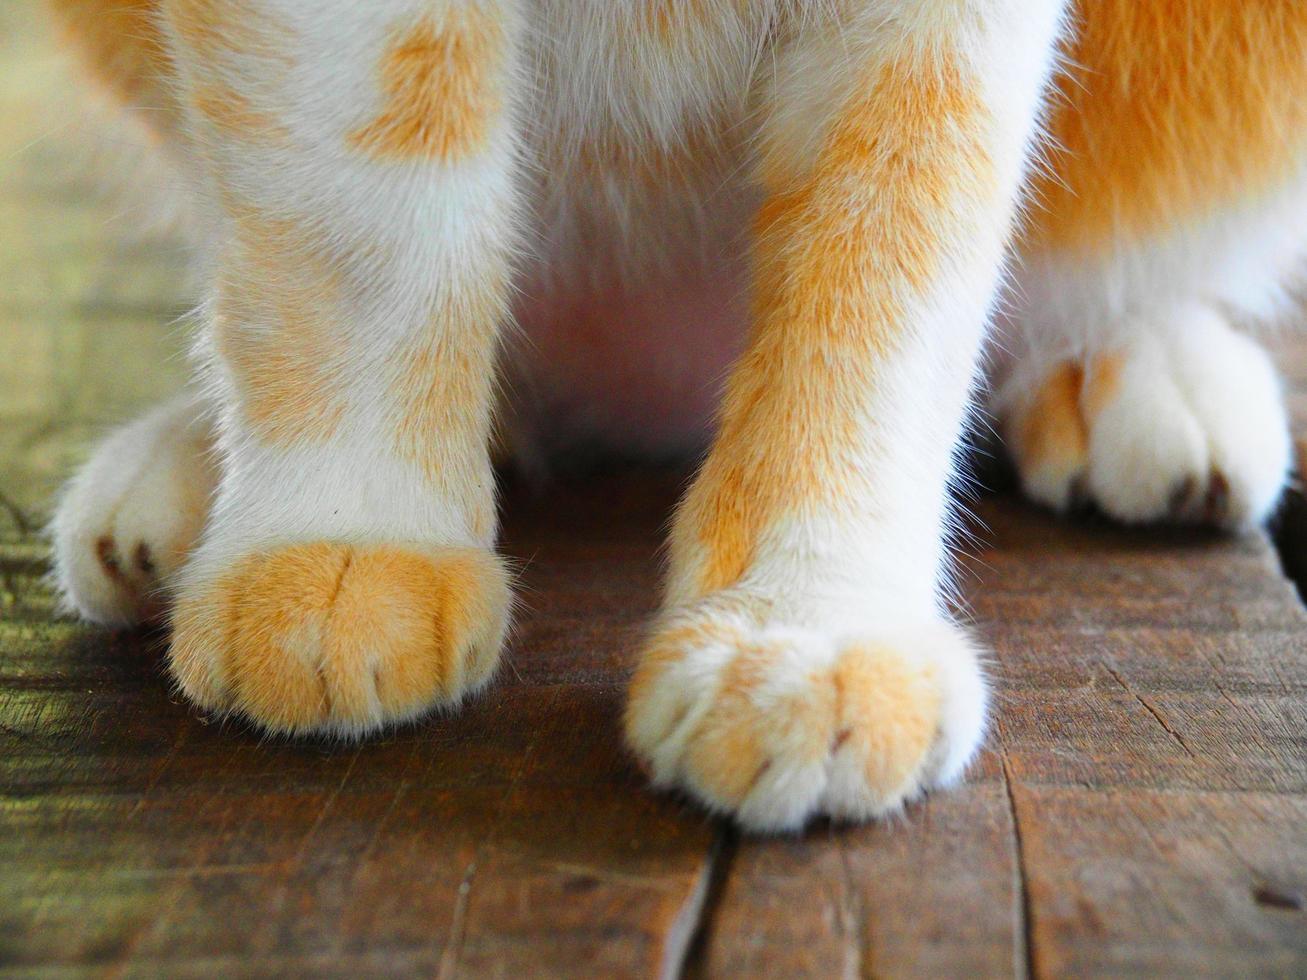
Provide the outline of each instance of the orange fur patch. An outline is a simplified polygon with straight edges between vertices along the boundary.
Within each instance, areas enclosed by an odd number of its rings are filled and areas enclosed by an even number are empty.
[[[170,664],[183,688],[203,705],[216,706],[228,698],[257,723],[275,731],[302,732],[326,725],[349,728],[374,726],[384,718],[408,717],[438,701],[456,698],[468,687],[485,680],[493,669],[506,622],[508,589],[504,569],[491,553],[470,548],[419,553],[384,547],[366,548],[319,542],[251,556],[214,584],[203,597],[182,602],[175,615]]]
[[[776,670],[780,652],[769,648],[748,648],[740,650],[722,672],[714,704],[688,742],[686,760],[695,782],[714,797],[736,804],[742,803],[769,765],[766,738],[773,735],[784,741],[789,749],[787,765],[820,763],[830,747],[835,701],[831,685],[814,684],[786,698],[759,698],[759,689]]]
[[[278,88],[293,63],[293,37],[291,31],[261,6],[246,0],[163,0],[181,45],[186,49],[195,83],[188,100],[203,121],[207,122],[220,137],[248,142],[287,144],[291,137],[290,130],[271,107],[278,105]],[[243,71],[235,82],[230,65],[237,54],[245,63],[252,59],[258,63],[257,70]]]
[[[931,671],[909,663],[890,650],[853,647],[843,652],[833,666],[815,667],[805,679],[790,678],[782,687],[768,688],[785,668],[783,653],[775,647],[746,645],[740,636],[715,634],[710,620],[702,624],[681,626],[657,637],[645,653],[631,688],[628,709],[628,731],[645,698],[653,696],[666,668],[707,643],[731,642],[738,648],[719,676],[712,705],[687,741],[685,762],[691,783],[711,797],[735,805],[742,803],[773,763],[772,752],[781,752],[786,768],[819,766],[832,753],[849,752],[862,765],[867,784],[888,804],[910,790],[937,732],[941,699]]]
[[[248,424],[260,437],[282,445],[331,437],[345,414],[343,342],[340,333],[340,284],[334,263],[317,251],[308,232],[289,221],[266,219],[247,211],[236,215],[239,249],[230,256],[221,276],[215,320],[215,346],[237,380],[239,403]]]
[[[709,13],[705,0],[646,0],[646,6],[639,11],[642,18],[663,43],[673,43],[703,30]]]
[[[370,123],[349,135],[349,143],[379,159],[426,158],[446,162],[467,157],[485,147],[491,125],[502,109],[501,77],[505,53],[504,30],[494,15],[475,3],[449,5],[441,22],[425,18],[397,37],[386,51],[380,66],[381,87],[387,99],[381,113]]]
[[[79,51],[93,76],[123,103],[152,110],[142,115],[145,120],[170,129],[176,109],[167,82],[173,68],[158,23],[161,0],[47,0],[68,39]]]
[[[699,585],[707,593],[737,582],[751,562],[761,531],[785,509],[818,506],[835,508],[854,497],[849,484],[869,477],[855,466],[861,451],[855,398],[875,385],[876,365],[892,352],[904,327],[903,296],[924,291],[939,259],[938,215],[963,200],[984,200],[998,187],[979,133],[984,111],[973,86],[950,61],[940,58],[884,65],[839,114],[810,175],[766,175],[771,192],[756,221],[754,288],[755,323],[750,346],[728,382],[718,440],[678,519],[677,536],[696,539],[705,556]],[[688,540],[674,542],[681,555],[696,550]]]
[[[210,512],[214,488],[218,481],[217,457],[212,428],[206,426],[196,426],[179,452],[188,458],[187,471],[177,479],[178,496],[177,501],[181,519],[172,538],[165,542],[165,553],[154,556],[155,560],[168,570],[179,569],[199,539]]]
[[[290,141],[290,132],[272,113],[256,107],[249,97],[226,84],[215,82],[198,86],[191,96],[193,106],[218,132],[230,138],[254,142],[285,144]]]
[[[1124,363],[1124,356],[1115,353],[1097,356],[1086,364],[1080,399],[1081,413],[1087,422],[1092,422],[1119,391]]]
[[[1069,361],[1058,366],[1049,373],[1016,421],[1012,450],[1023,465],[1031,469],[1072,473],[1085,468],[1089,449],[1089,427],[1119,390],[1123,359],[1117,353],[1097,356],[1085,364]]]
[[[639,665],[630,683],[628,701],[628,717],[632,715],[633,706],[652,694],[667,670],[681,661],[693,650],[707,646],[725,644],[739,647],[744,638],[736,631],[705,618],[686,623],[681,623],[659,631],[644,648],[640,656]]]
[[[1082,468],[1088,452],[1088,431],[1079,406],[1084,371],[1078,363],[1067,362],[1054,370],[1036,392],[1027,411],[1021,418],[1014,436],[1013,451],[1026,465],[1072,471]]]
[[[492,276],[489,269],[477,270],[484,278],[458,293],[458,304],[435,315],[431,328],[402,351],[391,393],[401,413],[395,432],[397,454],[420,467],[430,481],[450,499],[467,507],[475,525],[487,529],[493,524],[491,481],[486,452],[493,411],[493,376],[498,326],[507,314],[508,277],[506,263],[501,263],[501,275]],[[487,469],[468,487],[467,468],[473,461]]]
[[[888,650],[852,648],[842,654],[831,675],[837,695],[837,738],[843,751],[854,752],[863,764],[868,786],[878,790],[886,803],[909,791],[937,734],[941,705],[939,691],[929,671],[908,663],[900,654]]]
[[[1065,152],[1054,153],[1054,172],[1037,179],[1030,241],[1035,247],[1086,250],[1152,234],[1198,219],[1222,206],[1270,190],[1291,175],[1307,151],[1307,6],[1300,0],[1081,0],[1078,6],[1079,31],[1069,53],[1074,69],[1060,81],[1059,103],[1050,132]]]
[[[223,60],[233,53],[258,57],[266,61],[285,66],[291,62],[291,38],[286,26],[270,16],[264,5],[245,0],[159,0],[170,19],[179,39],[202,62],[210,66]]]

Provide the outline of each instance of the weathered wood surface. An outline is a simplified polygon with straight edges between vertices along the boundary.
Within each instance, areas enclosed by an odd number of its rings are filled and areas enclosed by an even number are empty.
[[[54,488],[96,431],[170,391],[181,380],[183,336],[167,322],[184,304],[180,259],[167,236],[129,241],[112,198],[98,199],[73,163],[112,138],[70,102],[25,3],[0,5],[0,972],[128,975],[266,973],[646,976],[681,967],[694,976],[1304,974],[1307,958],[1307,619],[1264,536],[1236,542],[1193,533],[1128,533],[1101,524],[1063,524],[1006,497],[981,503],[980,543],[966,563],[970,614],[995,647],[996,724],[968,785],[910,808],[900,821],[863,829],[817,827],[799,839],[755,842],[644,786],[617,739],[621,692],[642,618],[655,602],[660,528],[683,475],[634,471],[510,496],[505,548],[524,563],[525,606],[501,682],[468,709],[357,747],[262,741],[236,726],[205,725],[171,695],[160,668],[160,636],[100,633],[56,617],[46,585],[47,549],[36,532]]]
[[[24,571],[13,573],[18,602],[0,629],[0,784],[0,949],[15,964],[94,964],[152,973],[194,969],[317,970],[356,976],[363,969],[523,974],[651,975],[690,938],[716,830],[706,818],[646,793],[615,737],[633,629],[654,597],[656,526],[643,507],[628,520],[588,499],[591,516],[552,518],[556,500],[523,501],[510,549],[528,558],[525,615],[501,684],[466,710],[358,747],[265,742],[238,728],[203,724],[171,695],[160,671],[158,637],[107,634],[50,622],[46,591]],[[623,531],[611,543],[602,522],[616,518]]]
[[[994,544],[967,563],[982,580],[969,590],[975,619],[996,648],[997,724],[984,759],[966,788],[910,811],[905,825],[819,835],[791,844],[740,842],[712,920],[709,959],[712,973],[747,975],[782,962],[830,975],[851,965],[873,975],[1031,972],[1037,975],[1115,975],[1122,972],[1285,973],[1307,966],[1307,923],[1302,911],[1283,908],[1307,895],[1307,622],[1263,539],[1234,542],[1177,534],[1133,535],[1107,526],[1067,526],[1005,501],[989,501],[980,509]]]

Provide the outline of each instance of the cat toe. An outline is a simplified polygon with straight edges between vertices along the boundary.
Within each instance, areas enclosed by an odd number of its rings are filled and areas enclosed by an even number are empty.
[[[627,740],[649,770],[656,785],[681,789],[714,811],[730,814],[746,829],[759,832],[795,831],[817,816],[862,822],[894,812],[929,788],[956,780],[982,735],[986,695],[975,654],[960,631],[940,623],[902,631],[869,632],[865,637],[835,638],[810,629],[754,628],[722,621],[683,619],[663,629],[648,647],[632,684],[626,718]]]

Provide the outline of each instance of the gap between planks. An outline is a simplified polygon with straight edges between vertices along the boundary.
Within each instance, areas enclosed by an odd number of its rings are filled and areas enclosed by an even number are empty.
[[[676,978],[696,980],[705,976],[706,962],[716,913],[720,907],[725,886],[731,872],[739,846],[740,832],[734,825],[720,819],[700,878],[671,927],[665,940],[664,953],[659,976],[665,980]]]

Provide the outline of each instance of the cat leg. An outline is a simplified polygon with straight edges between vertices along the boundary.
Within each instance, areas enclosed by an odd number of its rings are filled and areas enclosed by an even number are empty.
[[[632,681],[626,719],[627,739],[659,785],[678,787],[753,830],[795,829],[818,813],[855,821],[891,812],[925,789],[956,781],[983,736],[987,694],[976,645],[945,611],[941,596],[952,465],[1063,5],[1046,0],[914,0],[841,16],[808,14],[780,46],[761,102],[764,118],[758,176],[764,191],[754,248],[755,323],[750,343],[728,382],[716,443],[675,518],[666,602]]]
[[[1052,336],[1020,346],[1022,355],[996,392],[995,411],[1027,496],[1060,512],[1091,502],[1111,517],[1130,523],[1165,521],[1208,524],[1242,530],[1263,523],[1280,497],[1291,465],[1291,440],[1281,384],[1270,356],[1256,341],[1232,328],[1222,310],[1195,300],[1124,316],[1101,331],[1088,330],[1072,354]]]
[[[1231,327],[1282,316],[1296,308],[1287,288],[1300,275],[1307,252],[1302,216],[1307,207],[1307,108],[1300,94],[1307,81],[1307,8],[1300,4],[1225,4],[1212,0],[1171,6],[1165,30],[1158,30],[1155,5],[1122,0],[1078,4],[1077,26],[1050,124],[1055,145],[1046,170],[1036,176],[1015,286],[1006,303],[993,407],[1028,496],[1060,511],[1088,502],[1127,522],[1174,520],[1243,528],[1261,523],[1277,500],[1289,466],[1288,428],[1278,378],[1264,349]]]
[[[211,408],[201,398],[188,394],[174,398],[106,437],[63,491],[51,527],[54,550],[54,576],[64,607],[93,622],[117,626],[136,625],[165,613],[177,574],[198,538],[206,519],[217,475]]]
[[[217,475],[212,405],[197,395],[177,396],[107,436],[62,492],[50,530],[53,543],[54,579],[64,608],[96,623],[129,627],[157,618],[167,613],[176,574],[197,540],[207,515]],[[76,51],[85,74],[153,137],[148,142],[160,151],[132,160],[151,213],[183,220],[191,215],[175,167],[184,151],[180,131],[180,109],[168,80],[173,71],[160,24],[161,0],[45,0],[60,33]]]
[[[496,513],[488,444],[497,336],[506,313],[516,216],[517,4],[508,0],[382,0],[307,4],[293,0],[167,0],[164,11],[195,146],[200,148],[208,198],[220,224],[206,325],[210,385],[219,393],[222,472],[203,537],[179,577],[168,665],[180,689],[203,709],[240,714],[271,731],[355,736],[458,700],[489,681],[505,635],[509,604],[508,571],[494,552]]]

